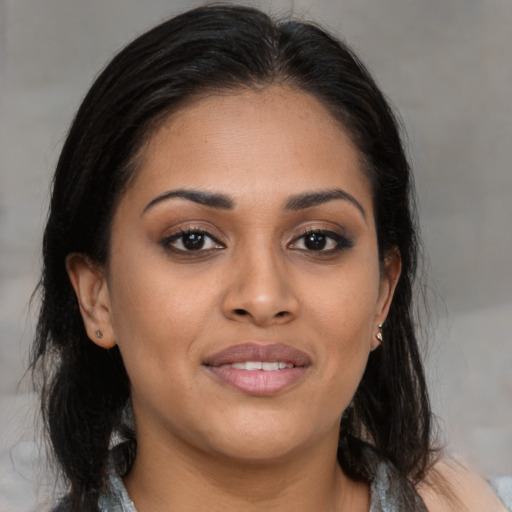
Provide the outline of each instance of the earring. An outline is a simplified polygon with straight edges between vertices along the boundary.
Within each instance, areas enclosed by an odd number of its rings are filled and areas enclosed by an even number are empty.
[[[98,339],[102,339],[103,338],[103,334],[100,329],[97,329],[95,333],[95,334]]]
[[[377,345],[372,348],[371,347],[371,352],[375,351],[381,344],[383,340],[383,336],[382,331],[383,325],[381,322],[379,325],[378,323],[379,332],[376,333],[376,337],[379,342]]]
[[[382,331],[383,325],[383,323],[381,323],[377,326],[379,327],[379,332],[377,332],[376,337],[379,341],[380,342],[382,343],[383,339]]]

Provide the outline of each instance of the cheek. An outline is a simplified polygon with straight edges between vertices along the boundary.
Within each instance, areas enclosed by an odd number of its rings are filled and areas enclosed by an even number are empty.
[[[339,271],[334,272],[321,282],[317,282],[315,287],[316,293],[308,293],[308,307],[311,311],[309,321],[313,321],[317,329],[329,340],[339,340],[340,345],[351,345],[355,349],[363,342],[370,342],[369,335],[374,321],[379,293],[379,270],[377,264],[347,266]]]
[[[144,246],[138,251],[119,245],[116,255],[112,258],[117,264],[111,269],[109,283],[114,329],[121,344],[135,336],[157,340],[161,337],[168,337],[178,333],[184,324],[192,332],[203,319],[204,314],[212,310],[213,292],[218,288],[215,274],[193,272],[185,266],[171,265],[158,248]]]
[[[322,370],[329,389],[326,396],[330,398],[333,404],[342,404],[347,405],[355,392],[364,372],[371,346],[379,287],[379,274],[377,265],[369,265],[358,273],[352,266],[352,272],[348,273],[341,272],[319,289],[317,293],[310,296],[309,305],[310,314],[306,320],[306,327],[318,341],[321,347],[317,354],[319,361],[319,366]]]
[[[168,265],[145,261],[143,266],[136,258],[131,259],[125,258],[120,266],[112,269],[110,286],[113,330],[133,386],[142,379],[146,381],[150,375],[162,377],[169,385],[176,380],[183,368],[183,362],[197,359],[197,350],[194,341],[209,322],[209,318],[215,310],[214,305],[215,299],[211,291],[216,289],[211,283],[198,282],[181,272],[170,273]]]

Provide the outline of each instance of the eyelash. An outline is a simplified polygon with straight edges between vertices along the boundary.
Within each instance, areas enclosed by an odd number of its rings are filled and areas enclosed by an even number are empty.
[[[328,256],[353,247],[353,241],[349,239],[345,236],[333,231],[322,229],[311,229],[305,231],[299,236],[289,243],[287,247],[305,252]],[[189,253],[197,255],[214,250],[224,249],[225,245],[215,238],[209,232],[199,228],[193,228],[183,229],[161,240],[160,245],[166,249],[179,254]],[[331,241],[335,246],[324,251],[324,247],[318,250],[307,248],[308,247],[300,248],[295,247],[301,239],[305,245],[307,236],[314,236],[325,237],[326,245]],[[172,245],[176,242],[181,240],[182,246],[184,237],[192,235],[199,235],[204,244],[196,249],[178,248]],[[214,247],[203,248],[206,239],[213,243]]]

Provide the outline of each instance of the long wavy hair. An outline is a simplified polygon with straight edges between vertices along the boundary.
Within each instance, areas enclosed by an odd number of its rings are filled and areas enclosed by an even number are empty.
[[[385,343],[370,355],[366,370],[350,407],[345,411],[340,425],[339,464],[351,478],[372,482],[378,460],[387,460],[404,483],[405,494],[414,495],[413,485],[424,477],[432,456],[432,419],[421,360],[413,324],[412,291],[417,268],[418,245],[410,170],[401,141],[397,119],[366,68],[346,45],[313,24],[293,20],[275,21],[260,11],[245,7],[217,5],[191,10],[160,25],[136,39],[116,55],[93,84],[76,114],[58,161],[43,245],[43,269],[39,289],[42,298],[31,363],[35,381],[41,392],[43,416],[53,451],[69,488],[68,502],[71,510],[97,511],[99,495],[105,490],[108,453],[114,440],[125,440],[119,471],[126,474],[136,456],[136,435],[130,420],[130,385],[118,347],[106,351],[90,341],[85,332],[76,297],[65,270],[65,258],[70,252],[82,253],[103,266],[108,260],[111,219],[120,197],[139,168],[138,153],[154,132],[176,109],[208,92],[280,84],[295,88],[315,96],[348,131],[363,157],[363,170],[371,181],[380,260],[397,248],[401,257],[402,271],[383,332]]]

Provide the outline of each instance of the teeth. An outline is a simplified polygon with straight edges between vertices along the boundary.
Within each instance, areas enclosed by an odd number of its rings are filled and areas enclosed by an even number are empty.
[[[281,362],[272,362],[250,361],[235,363],[230,364],[222,365],[222,367],[230,367],[236,369],[251,371],[258,370],[270,371],[274,371],[283,369],[288,368],[293,368],[293,364],[289,363]]]
[[[246,362],[245,365],[245,369],[249,371],[257,370],[261,370],[262,368],[262,363],[260,362]]]

